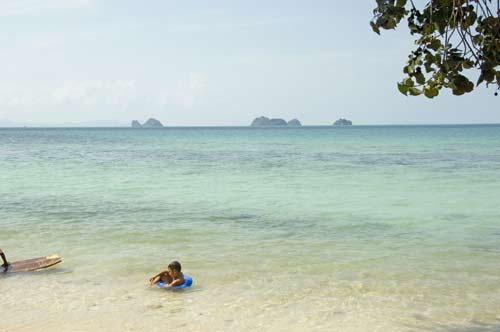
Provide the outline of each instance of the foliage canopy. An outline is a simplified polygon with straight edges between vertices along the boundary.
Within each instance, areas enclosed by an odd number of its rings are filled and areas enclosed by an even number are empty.
[[[374,17],[370,23],[374,32],[380,34],[381,29],[395,29],[402,19],[407,18],[408,26],[411,34],[419,37],[415,40],[416,48],[409,56],[408,64],[403,68],[406,76],[398,85],[399,91],[405,95],[424,95],[429,98],[435,98],[443,87],[451,89],[454,95],[460,95],[473,91],[474,87],[484,82],[487,86],[491,84],[500,89],[500,0],[431,0],[422,8],[417,8],[413,0],[376,0],[377,6],[374,10]],[[467,69],[480,75],[475,85],[465,74]]]

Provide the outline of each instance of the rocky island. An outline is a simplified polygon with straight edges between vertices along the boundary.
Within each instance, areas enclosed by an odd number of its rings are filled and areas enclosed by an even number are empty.
[[[293,119],[289,121],[288,121],[287,125],[290,126],[301,126],[301,122],[297,119]]]
[[[333,125],[336,126],[350,126],[352,125],[352,121],[345,119],[341,118],[336,121],[335,121]]]
[[[162,123],[158,120],[153,118],[149,118],[145,123],[141,125],[139,121],[135,120],[132,121],[131,126],[133,128],[162,128],[164,127]]]
[[[296,126],[294,127],[301,126],[301,125],[300,121],[296,119],[293,119],[288,122],[287,123],[284,119],[276,118],[271,118],[271,119],[264,116],[262,116],[254,119],[251,124],[252,127],[269,126],[283,127],[290,126]]]

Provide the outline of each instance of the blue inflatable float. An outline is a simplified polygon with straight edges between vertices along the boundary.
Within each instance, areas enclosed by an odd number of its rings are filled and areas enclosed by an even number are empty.
[[[189,287],[192,285],[192,278],[186,275],[184,275],[184,283],[180,285],[174,286],[171,288],[176,289],[181,289]],[[167,285],[168,284],[161,282],[163,281],[159,281],[155,284],[158,286],[163,287]]]

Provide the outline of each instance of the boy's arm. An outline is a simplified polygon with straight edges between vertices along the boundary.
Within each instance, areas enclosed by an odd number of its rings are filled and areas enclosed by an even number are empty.
[[[157,274],[153,277],[149,279],[150,283],[153,284],[159,281],[161,275],[167,272],[167,270],[163,271],[161,271],[161,272]]]
[[[160,280],[160,277],[158,276],[156,276],[150,279],[149,280],[151,285],[155,284],[156,283]]]
[[[184,279],[177,279],[173,280],[170,284],[163,286],[163,288],[172,288],[172,287],[180,285],[184,283]]]
[[[155,278],[158,277],[159,277],[163,274],[167,272],[167,270],[162,271],[160,272],[150,279],[150,280]]]

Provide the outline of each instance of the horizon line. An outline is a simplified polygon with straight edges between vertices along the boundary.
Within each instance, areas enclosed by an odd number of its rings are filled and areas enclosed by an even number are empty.
[[[324,124],[319,124],[295,126],[262,126],[240,125],[171,125],[173,126],[165,125],[163,127],[151,128],[134,128],[131,126],[120,125],[112,126],[98,125],[94,126],[82,125],[60,125],[56,124],[52,125],[20,125],[4,126],[0,125],[0,129],[58,129],[66,128],[69,129],[73,128],[104,129],[152,129],[185,128],[289,128],[296,129],[304,127],[333,127],[337,128],[339,127],[343,128],[348,127],[365,127],[388,126],[457,126],[492,125],[500,125],[500,122],[487,122],[467,123],[463,122],[459,123],[453,123],[395,123],[365,124],[342,125]]]

